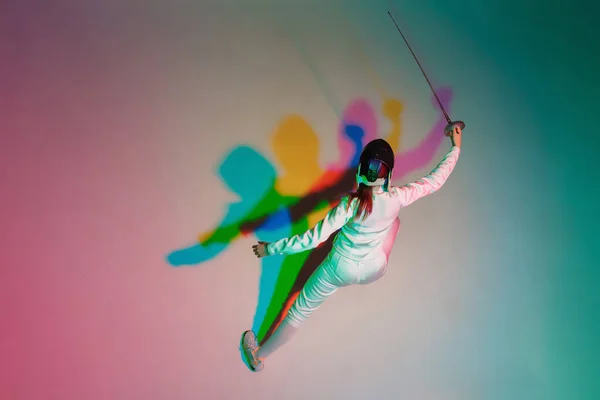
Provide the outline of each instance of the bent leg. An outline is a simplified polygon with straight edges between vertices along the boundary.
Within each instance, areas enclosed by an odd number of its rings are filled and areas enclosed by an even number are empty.
[[[400,228],[400,220],[398,216],[394,221],[387,235],[384,240],[382,249],[386,256],[386,262],[388,262],[395,243],[396,238]]]
[[[374,258],[366,260],[362,260],[360,263],[360,273],[359,284],[369,284],[375,282],[385,275],[387,268],[391,252],[393,248],[400,226],[400,222],[399,218],[396,218],[393,223],[391,228],[384,240],[381,252],[374,253]]]

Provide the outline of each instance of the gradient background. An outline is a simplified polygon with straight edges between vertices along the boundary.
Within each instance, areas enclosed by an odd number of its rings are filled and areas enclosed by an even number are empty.
[[[292,114],[302,117],[318,138],[319,164],[324,168],[344,156],[337,137],[342,110],[356,98],[366,99],[376,111],[379,132],[391,130],[381,110],[385,95],[403,103],[401,149],[415,148],[439,117],[423,77],[387,15],[388,1],[327,2],[245,1],[228,2],[55,0],[7,2],[0,13],[0,183],[1,260],[0,281],[0,398],[5,399],[491,399],[599,399],[598,338],[600,334],[598,283],[598,175],[595,169],[598,72],[600,68],[595,11],[575,3],[459,0],[395,2],[396,15],[435,86],[452,89],[452,117],[467,121],[461,160],[444,189],[401,212],[402,225],[386,278],[369,286],[348,288],[333,296],[303,327],[295,339],[270,358],[261,374],[251,374],[239,359],[239,334],[253,325],[262,266],[251,252],[254,236],[240,238],[215,257],[199,265],[174,268],[164,260],[169,252],[196,242],[198,235],[219,226],[229,204],[240,200],[219,176],[219,165],[231,150],[246,144],[258,152],[285,176],[271,143],[278,124]],[[417,179],[434,167],[450,145],[446,141],[426,167],[405,171],[402,181]]]

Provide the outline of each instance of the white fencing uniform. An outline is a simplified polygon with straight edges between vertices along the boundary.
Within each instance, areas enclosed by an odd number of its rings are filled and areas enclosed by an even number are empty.
[[[286,322],[296,328],[317,309],[327,297],[336,292],[340,287],[356,284],[366,284],[377,280],[385,274],[389,257],[399,226],[398,214],[400,209],[409,205],[417,200],[437,191],[443,186],[457,163],[460,153],[460,147],[453,146],[440,163],[430,174],[414,182],[400,187],[392,186],[386,192],[381,186],[373,187],[373,206],[371,214],[367,218],[355,217],[358,203],[356,198],[348,205],[348,196],[344,197],[315,227],[302,234],[280,240],[267,245],[268,255],[281,254],[291,254],[313,249],[328,239],[335,231],[340,230],[333,243],[333,249],[309,279],[295,301],[286,318]]]

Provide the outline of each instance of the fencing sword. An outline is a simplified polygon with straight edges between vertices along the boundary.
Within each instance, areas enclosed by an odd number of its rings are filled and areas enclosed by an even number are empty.
[[[418,59],[407,40],[390,11],[388,9],[388,13],[393,22],[403,39],[418,65],[420,69],[436,99],[448,123],[444,130],[445,135],[449,136],[452,131],[458,126],[461,130],[465,128],[465,122],[458,120],[453,122],[445,110],[438,96],[430,82]]]

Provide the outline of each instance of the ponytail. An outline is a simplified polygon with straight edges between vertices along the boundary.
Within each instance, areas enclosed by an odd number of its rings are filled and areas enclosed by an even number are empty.
[[[353,200],[357,199],[358,204],[356,209],[355,218],[358,218],[362,216],[362,220],[366,218],[371,214],[373,206],[373,187],[365,185],[361,183],[358,187],[356,191],[349,194],[348,199],[348,208],[351,205]]]

